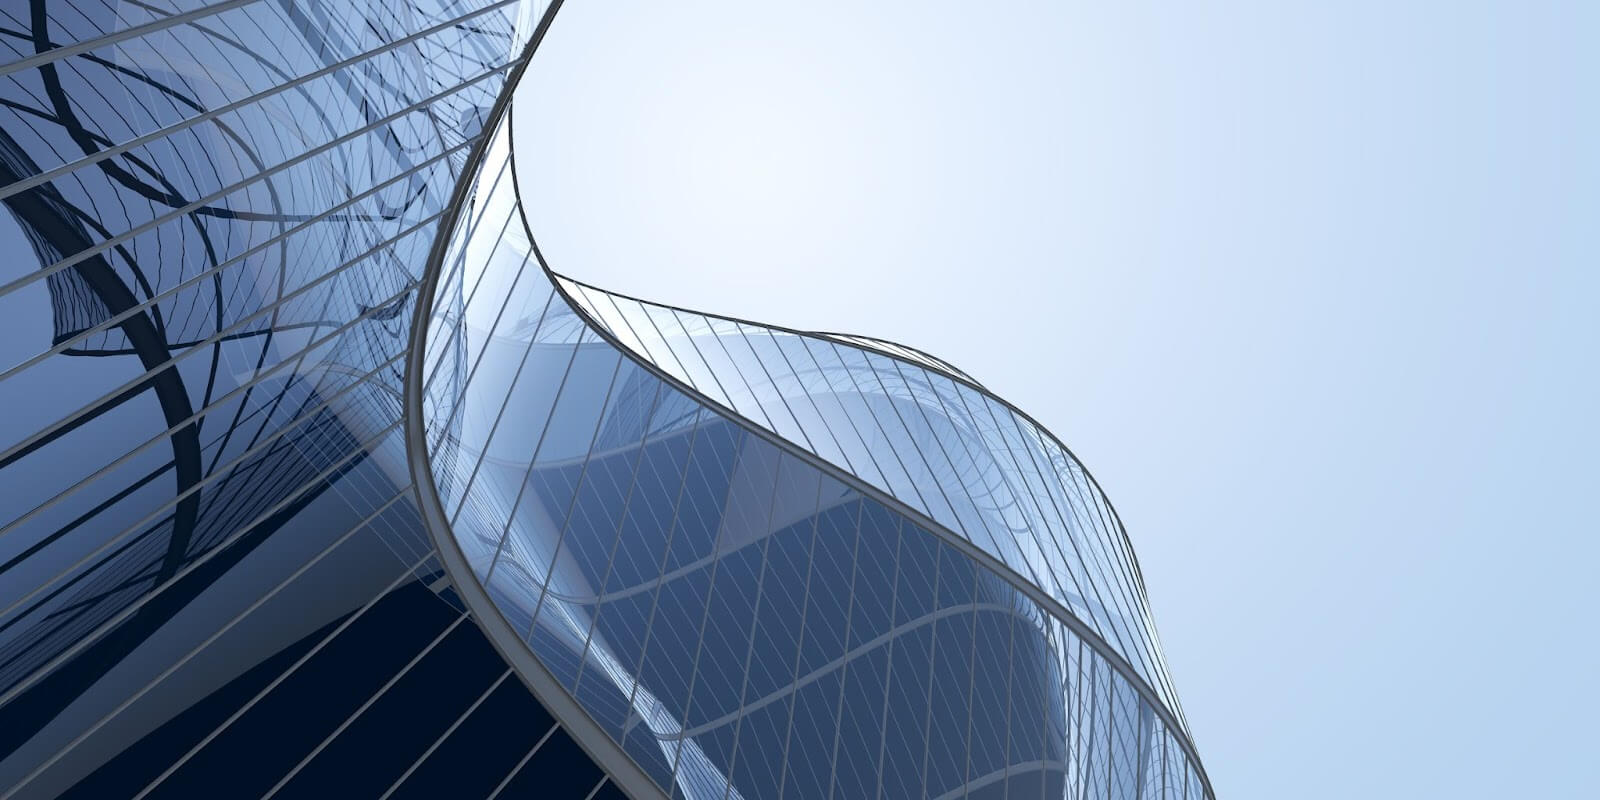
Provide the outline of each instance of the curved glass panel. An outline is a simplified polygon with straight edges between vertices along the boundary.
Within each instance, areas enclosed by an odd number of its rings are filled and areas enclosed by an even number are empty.
[[[597,324],[637,355],[735,412],[882,490],[996,557],[1086,622],[1162,694],[1163,701],[1181,717],[1151,623],[1138,570],[1119,521],[1076,459],[1047,433],[947,365],[908,348],[859,337],[803,333],[670,308],[611,293],[557,276],[562,287]]]
[[[0,795],[30,797],[209,796],[224,763],[231,796],[263,796],[277,783],[285,796],[381,796],[443,731],[492,684],[498,702],[536,708],[519,682],[493,684],[506,666],[455,604],[416,508],[403,435],[402,375],[417,290],[449,202],[492,108],[523,60],[543,0],[33,0],[0,5],[0,365]],[[424,693],[398,675],[431,676],[442,659],[454,668],[451,685]],[[483,794],[532,748],[543,730],[506,737],[518,747]],[[410,703],[406,726],[367,727],[394,710]],[[418,763],[412,789],[433,771]]]
[[[889,341],[864,336],[832,333],[812,333],[811,335],[824,337],[856,346],[879,351],[958,378],[975,385],[979,384],[974,378],[945,361],[922,351]]]
[[[1125,542],[1074,460],[1044,452],[1051,441],[980,390],[934,369],[841,342],[644,304],[558,280],[539,265],[504,173],[513,168],[510,133],[497,131],[443,255],[418,376],[428,468],[447,527],[434,536],[458,548],[470,575],[515,639],[600,728],[664,793],[677,797],[1208,797],[1186,735],[1143,686],[1158,672]],[[1130,655],[1132,674],[1055,612],[969,554],[959,536],[999,559]]]

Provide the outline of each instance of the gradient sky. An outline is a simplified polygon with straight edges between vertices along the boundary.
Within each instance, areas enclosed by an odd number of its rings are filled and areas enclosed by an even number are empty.
[[[1116,504],[1137,548],[1167,655],[1202,756],[1221,799],[1593,797],[1599,708],[1595,523],[1600,275],[1600,4],[1592,2],[1019,2],[807,2],[574,0],[566,4],[519,91],[515,120],[524,199],[542,248],[555,270],[640,297],[802,328],[862,333],[912,344],[949,360],[1050,427],[1085,461]]]

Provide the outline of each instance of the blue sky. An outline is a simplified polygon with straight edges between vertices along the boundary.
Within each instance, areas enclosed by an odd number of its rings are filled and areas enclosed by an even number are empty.
[[[805,328],[855,332],[909,343],[953,362],[1051,428],[1083,458],[1117,505],[1138,550],[1164,645],[1202,755],[1221,798],[1590,797],[1597,698],[1595,485],[1600,218],[1599,6],[1592,3],[1283,3],[812,2],[586,0],[567,4],[519,91],[516,120],[524,199],[544,251],[555,269],[611,289],[684,306]]]

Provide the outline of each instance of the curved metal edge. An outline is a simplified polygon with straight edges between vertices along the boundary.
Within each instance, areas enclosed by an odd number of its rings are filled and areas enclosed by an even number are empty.
[[[824,337],[836,342],[854,346],[848,339],[864,340],[897,347],[927,359],[931,363],[916,365],[923,368],[933,366],[943,375],[981,388],[981,382],[963,370],[959,369],[946,360],[920,349],[897,341],[869,335],[824,331],[810,331],[810,335],[817,337]],[[908,361],[889,350],[877,350],[884,355],[904,362]]]
[[[554,272],[543,257],[520,201],[516,204],[533,252],[557,292],[589,328],[628,359],[719,415],[859,492],[883,504],[925,528],[1033,600],[1082,639],[1126,679],[1157,714],[1184,751],[1202,783],[1205,797],[1214,797],[1209,779],[1185,725],[1127,660],[1069,610],[998,559],[910,506],[718,403],[641,356],[610,334],[604,325],[593,319],[567,292],[560,282],[571,279]],[[721,317],[731,321],[783,330],[802,335],[806,332],[750,321]],[[513,182],[517,173],[515,139],[508,146]],[[1048,431],[1029,418],[1029,422],[1055,439]],[[588,288],[598,288],[578,281],[572,281]],[[619,295],[642,303],[650,301]],[[988,391],[977,385],[973,386],[988,395]],[[1016,411],[1001,398],[994,398]]]
[[[439,225],[440,234],[430,250],[419,289],[408,345],[407,365],[404,382],[404,431],[408,461],[419,511],[453,585],[486,637],[533,695],[541,702],[585,753],[598,764],[621,790],[636,800],[670,800],[651,778],[590,716],[577,701],[535,657],[522,638],[505,619],[476,578],[459,547],[438,496],[426,443],[422,395],[425,342],[448,239],[464,208],[466,196],[478,178],[478,168],[494,138],[493,127],[509,119],[510,102],[524,72],[564,1],[551,0],[483,125],[485,133],[471,151]]]

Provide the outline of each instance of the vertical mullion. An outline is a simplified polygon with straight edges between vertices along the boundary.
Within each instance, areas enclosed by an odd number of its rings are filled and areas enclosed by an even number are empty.
[[[590,615],[588,630],[585,635],[583,648],[580,653],[578,670],[574,682],[572,694],[575,699],[579,697],[579,690],[588,662],[588,655],[598,620],[605,590],[610,578],[627,520],[632,499],[644,461],[645,452],[650,443],[649,422],[653,417],[665,388],[661,382],[656,381],[656,388],[649,408],[644,417],[644,430],[628,487],[619,516],[615,536],[608,555],[607,564],[597,588],[595,606]]]
[[[818,484],[816,507],[812,520],[813,524],[812,540],[808,549],[807,572],[802,593],[800,626],[798,634],[793,675],[790,686],[797,684],[804,650],[810,600],[811,580],[814,570],[816,544],[819,537],[822,494],[823,487],[828,483],[827,477],[821,477]],[[788,755],[793,732],[795,712],[798,701],[799,689],[795,688],[790,694],[788,703],[789,711],[781,757],[778,783],[780,800],[785,789],[789,760]]]
[[[851,569],[851,582],[846,606],[845,623],[840,664],[840,680],[839,696],[836,705],[834,718],[835,722],[828,783],[828,798],[832,799],[836,783],[838,751],[842,730],[842,712],[848,675],[849,661],[848,655],[851,648],[851,631],[856,591],[856,577],[859,572],[859,554],[861,535],[861,524],[865,516],[865,506],[868,500],[862,498],[857,505],[857,515],[852,546]]]
[[[886,757],[886,750],[889,714],[889,702],[892,691],[892,685],[895,646],[898,640],[908,633],[901,632],[893,634],[887,643],[884,685],[884,699],[880,713],[880,739],[878,751],[875,798],[882,795],[884,762]],[[898,601],[900,588],[901,556],[901,548],[905,521],[903,516],[896,514],[896,548],[889,620],[889,629],[893,632],[898,626]]]
[[[756,630],[760,620],[760,613],[771,542],[778,534],[773,528],[777,494],[784,477],[783,468],[787,455],[778,449],[774,472],[774,482],[767,505],[767,521],[761,548],[761,565],[758,571],[754,605],[748,636],[732,742],[727,770],[727,784],[723,796],[726,800],[732,792],[735,768],[737,761],[740,733],[744,719],[750,671],[755,649]]]

